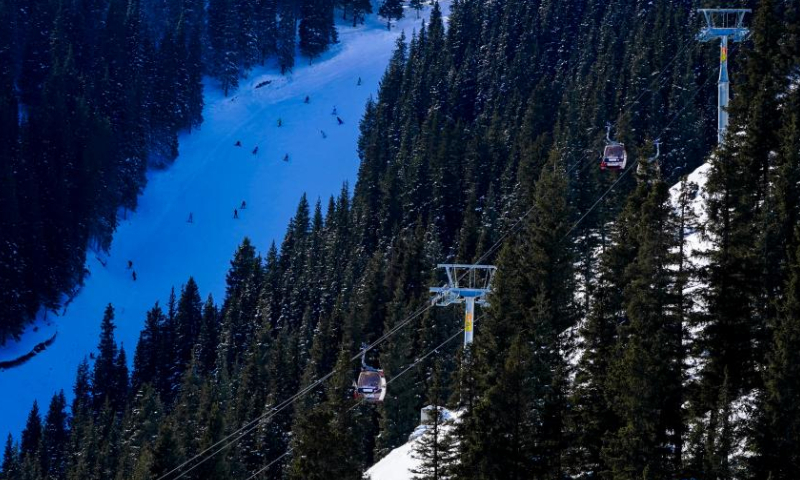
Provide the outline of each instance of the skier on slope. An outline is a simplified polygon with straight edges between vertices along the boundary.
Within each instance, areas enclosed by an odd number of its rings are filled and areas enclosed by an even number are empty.
[[[310,97],[308,96],[306,96],[304,100],[304,103],[307,104],[310,102]]]
[[[240,140],[237,140],[235,144],[236,147],[241,147],[242,145]]]
[[[238,214],[238,210],[236,209],[234,209],[233,216],[234,219],[238,219],[239,218]]]
[[[283,159],[284,162],[288,162],[289,160],[289,155],[290,154],[286,153]]]
[[[246,209],[246,201],[243,200],[240,207],[240,210]]]
[[[193,223],[193,216],[192,212],[190,212],[187,221],[187,223]]]
[[[133,264],[134,263],[130,260],[128,260],[128,269],[131,269]]]
[[[136,270],[132,271],[132,280],[135,282],[137,279],[137,275],[135,271]]]
[[[253,149],[252,154],[255,155],[258,153],[258,146],[257,146]]]
[[[277,122],[277,126],[280,127],[282,126],[282,120],[279,116],[279,118]]]
[[[342,119],[341,118],[337,116],[337,121],[339,125],[342,125],[344,123]]]
[[[333,115],[337,115],[337,110],[336,106],[334,106],[331,114]]]
[[[326,133],[322,130],[320,130],[321,135],[323,139],[326,139],[327,137]]]

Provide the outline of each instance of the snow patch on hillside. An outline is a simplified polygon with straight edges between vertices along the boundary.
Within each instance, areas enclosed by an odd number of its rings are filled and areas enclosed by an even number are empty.
[[[366,473],[366,478],[373,480],[413,480],[414,476],[412,472],[420,466],[420,461],[416,457],[414,452],[428,426],[421,423],[410,436],[408,442],[396,448],[369,469]],[[442,433],[451,432],[459,421],[463,411],[459,410],[453,411],[443,408],[442,415],[445,422],[442,427]]]

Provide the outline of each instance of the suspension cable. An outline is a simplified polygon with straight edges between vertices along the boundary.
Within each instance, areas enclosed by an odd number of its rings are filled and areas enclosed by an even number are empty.
[[[464,330],[462,329],[422,356],[417,358],[413,363],[387,381],[387,386],[413,368],[434,353],[438,353],[439,349],[443,348],[447,344],[462,334]],[[283,454],[273,460],[265,466],[256,471],[246,479],[248,480],[252,480],[292,452],[293,448],[289,447]],[[366,401],[362,399],[345,411],[349,412],[361,405]]]
[[[260,421],[268,421],[286,408],[331,377],[335,371],[331,371],[305,387],[298,392],[263,414],[248,422],[197,454],[156,479],[157,480],[164,480],[172,474],[179,471],[200,457],[199,461],[172,479],[177,480],[185,476],[200,465],[237,441],[255,429]],[[389,338],[406,325],[432,308],[433,302],[429,302],[418,309],[401,322],[366,347],[363,352],[369,351]],[[519,230],[523,220],[535,209],[533,205],[478,259],[476,263],[483,261],[497,249],[506,237]],[[562,242],[613,189],[636,163],[630,165],[573,226],[561,240]],[[696,88],[689,100],[693,100],[702,88],[714,77],[710,76],[700,87]],[[684,110],[688,105],[688,101],[662,131],[666,131]],[[351,363],[361,357],[361,351],[350,359]],[[459,332],[448,340],[449,341],[462,332]],[[636,101],[645,93],[641,92]],[[464,272],[459,280],[468,273]],[[662,72],[667,70],[666,66]]]

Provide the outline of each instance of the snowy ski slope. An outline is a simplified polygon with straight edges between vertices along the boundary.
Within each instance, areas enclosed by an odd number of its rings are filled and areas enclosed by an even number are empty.
[[[385,23],[371,14],[363,26],[339,25],[340,43],[310,65],[307,59],[299,58],[293,73],[282,77],[273,65],[254,70],[227,99],[213,83],[205,89],[204,122],[200,130],[180,137],[180,154],[174,165],[165,171],[151,172],[137,211],[121,221],[109,255],[98,258],[94,251],[86,255],[90,276],[63,316],[49,315],[32,326],[20,342],[0,347],[0,361],[16,358],[57,332],[56,342],[24,365],[0,373],[0,434],[13,433],[17,439],[34,399],[44,412],[53,394],[62,388],[70,398],[77,365],[96,348],[104,306],[111,302],[116,309],[117,341],[123,344],[130,361],[147,311],[157,301],[164,305],[172,285],[178,291],[190,275],[196,279],[204,298],[211,292],[218,303],[223,299],[225,275],[235,249],[247,235],[264,254],[273,240],[279,243],[304,191],[312,204],[320,197],[325,208],[328,196],[338,194],[344,181],[355,182],[358,164],[356,149],[358,125],[366,100],[375,93],[401,30],[408,35],[422,23],[413,10],[407,10],[406,17],[388,32]],[[232,211],[246,201],[247,207],[234,220]],[[127,261],[131,260],[138,279],[134,282]],[[421,18],[429,16],[430,7],[425,6]],[[339,126],[333,107],[345,123]],[[441,2],[446,16],[449,2]],[[264,80],[272,83],[255,89]]]

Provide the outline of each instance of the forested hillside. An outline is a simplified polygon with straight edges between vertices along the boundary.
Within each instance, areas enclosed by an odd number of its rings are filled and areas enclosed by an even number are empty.
[[[203,96],[202,76],[211,75],[227,94],[237,88],[239,79],[255,65],[275,60],[284,72],[292,69],[297,44],[302,54],[313,59],[336,40],[333,1],[269,0],[251,1],[233,0],[4,0],[0,6],[0,233],[0,345],[18,334],[41,306],[55,310],[82,282],[87,246],[98,253],[108,249],[120,215],[137,207],[137,198],[145,185],[147,167],[164,168],[178,156],[178,132],[199,128],[202,122]],[[344,13],[356,21],[363,18],[364,7],[347,0],[340,5]]]
[[[353,191],[314,205],[302,198],[282,243],[261,255],[245,240],[231,262],[225,298],[204,300],[192,278],[164,305],[153,305],[133,356],[133,372],[113,337],[114,307],[106,308],[97,356],[78,370],[70,413],[57,393],[43,420],[36,405],[20,438],[7,440],[1,478],[200,478],[358,479],[375,460],[406,441],[424,404],[443,401],[463,411],[455,435],[461,454],[434,457],[444,468],[420,478],[497,479],[611,478],[616,479],[792,479],[800,469],[800,232],[797,228],[800,162],[800,5],[791,0],[747,1],[752,38],[731,48],[733,88],[732,121],[724,146],[715,150],[717,47],[694,40],[700,24],[695,2],[673,0],[621,1],[457,0],[445,27],[437,6],[425,28],[401,38],[375,100],[367,104],[361,124],[359,177]],[[444,262],[488,262],[498,266],[489,307],[478,311],[474,349],[465,354],[458,346],[462,310],[428,307],[428,286],[442,284],[434,265]],[[376,408],[351,399],[360,343],[375,342],[367,361],[381,366],[390,382],[385,402]],[[694,190],[684,181],[677,210],[670,202],[669,185],[705,161],[711,164],[706,188],[707,220],[695,219],[687,207]],[[622,172],[601,172],[597,164],[607,121],[628,148],[630,166]],[[700,230],[707,251],[691,259],[684,246],[686,233]],[[646,164],[655,138],[662,140],[659,164]]]

